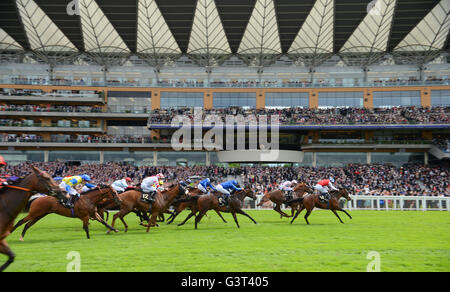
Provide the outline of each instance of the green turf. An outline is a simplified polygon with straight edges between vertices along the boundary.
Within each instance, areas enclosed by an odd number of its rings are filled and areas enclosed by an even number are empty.
[[[291,226],[287,218],[282,219],[272,210],[259,211],[247,211],[259,224],[255,225],[248,219],[238,214],[241,229],[237,228],[230,214],[223,213],[228,223],[222,223],[219,217],[213,212],[203,219],[198,230],[194,230],[193,220],[181,227],[163,224],[147,233],[139,224],[133,213],[125,218],[129,225],[129,231],[106,235],[104,226],[92,220],[90,225],[91,239],[86,239],[80,220],[53,215],[48,216],[29,229],[24,242],[18,241],[22,227],[9,236],[7,241],[16,254],[16,260],[6,271],[65,271],[71,260],[66,257],[71,250],[80,253],[80,271],[154,271],[257,272],[274,271],[364,271],[371,260],[366,258],[369,251],[379,252],[381,271],[450,271],[450,212],[392,211],[351,211],[353,221],[342,213],[343,224],[329,211],[315,210],[309,218],[311,224],[307,226],[301,215]],[[178,223],[188,214],[184,211],[174,223]],[[123,226],[118,219],[116,227],[123,231]],[[6,261],[6,257],[0,255],[0,262]]]

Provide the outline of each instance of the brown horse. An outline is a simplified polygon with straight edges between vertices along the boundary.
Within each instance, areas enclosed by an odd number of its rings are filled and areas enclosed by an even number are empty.
[[[23,224],[27,223],[24,228],[21,235],[20,240],[23,241],[26,231],[33,225],[41,219],[49,214],[54,213],[67,217],[78,218],[82,220],[83,224],[83,229],[85,230],[87,238],[90,239],[88,226],[90,218],[97,220],[104,225],[110,230],[117,231],[106,223],[97,212],[97,204],[101,203],[103,200],[111,198],[117,198],[115,190],[109,186],[101,186],[83,193],[76,202],[73,209],[64,207],[58,199],[48,196],[41,197],[36,199],[31,203],[28,215],[17,223],[14,227],[13,231]]]
[[[257,206],[261,206],[268,201],[272,201],[275,205],[274,210],[280,214],[280,218],[285,217],[294,217],[294,211],[298,209],[299,203],[297,202],[291,202],[288,204],[291,209],[291,214],[290,216],[281,210],[281,205],[286,203],[286,197],[284,191],[280,190],[275,190],[264,194],[260,202]],[[303,197],[304,193],[313,193],[312,189],[304,183],[298,183],[294,188],[292,192],[293,194],[293,199]]]
[[[173,208],[174,206],[174,211],[172,215],[166,220],[168,220],[167,224],[171,224],[180,213],[185,209],[189,209],[193,211],[197,212],[197,202],[195,199],[191,200],[192,197],[196,196],[205,195],[202,191],[197,188],[193,188],[189,189],[189,193],[187,195],[187,199],[177,201],[172,204]],[[219,210],[215,209],[216,212],[223,221],[224,223],[228,223],[226,221],[221,214]]]
[[[236,215],[236,214],[240,214],[245,216],[252,220],[256,224],[258,223],[250,216],[242,210],[242,205],[246,196],[256,201],[257,197],[251,189],[245,189],[235,192],[234,194],[230,195],[229,204],[225,206],[219,206],[219,197],[223,195],[217,191],[207,195],[194,196],[190,199],[195,202],[196,206],[191,209],[191,213],[187,217],[182,223],[178,224],[178,226],[184,225],[188,220],[198,212],[199,213],[195,218],[195,229],[197,229],[197,225],[208,210],[215,210],[224,221],[225,221],[219,212],[226,212],[231,213],[238,228],[240,228]]]
[[[5,239],[10,233],[13,227],[14,220],[26,205],[30,197],[35,193],[46,193],[53,196],[58,196],[62,199],[63,195],[58,185],[49,174],[33,166],[32,167],[32,173],[26,176],[13,185],[5,186],[0,190],[0,253],[5,254],[8,258],[7,262],[0,267],[0,272],[4,270],[14,261],[15,255],[7,244]]]
[[[329,191],[331,198],[328,203],[320,202],[318,194],[309,194],[301,198],[293,200],[301,203],[300,207],[293,218],[290,223],[292,224],[293,222],[301,212],[303,209],[307,209],[306,214],[304,217],[307,224],[309,224],[308,218],[315,206],[316,207],[322,209],[329,209],[334,213],[341,223],[344,223],[339,216],[336,211],[336,210],[344,212],[351,220],[353,218],[347,212],[347,211],[339,207],[339,200],[342,196],[348,201],[352,200],[347,190],[343,188],[338,189],[340,190],[334,191]]]
[[[135,210],[143,212],[149,212],[151,216],[149,223],[145,225],[147,228],[146,232],[149,232],[150,226],[155,226],[157,217],[165,212],[170,205],[176,198],[180,198],[184,196],[186,191],[178,182],[167,189],[162,191],[156,191],[155,200],[151,205],[151,210],[149,205],[151,204],[141,201],[142,192],[135,190],[126,191],[118,195],[121,201],[120,210],[113,216],[112,227],[114,227],[116,219],[119,218],[124,225],[125,229],[124,231],[127,232],[128,226],[123,218],[131,212]]]

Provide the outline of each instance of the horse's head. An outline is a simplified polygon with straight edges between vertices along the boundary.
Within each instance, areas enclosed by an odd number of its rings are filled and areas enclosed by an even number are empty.
[[[343,198],[344,197],[347,201],[351,201],[351,198],[347,190],[348,189],[342,188],[341,189],[340,187],[339,192]]]
[[[32,171],[33,171],[31,175],[33,179],[32,181],[32,185],[30,186],[33,190],[37,192],[47,194],[56,197],[60,197],[60,198],[64,197],[64,195],[59,186],[57,182],[46,172],[41,170],[36,167],[32,166]]]
[[[118,194],[116,190],[110,185],[101,185],[102,187],[100,188],[108,188],[109,190],[108,194],[110,194],[111,198],[118,204],[120,205],[122,201],[120,199],[118,196]]]
[[[257,196],[256,195],[252,189],[248,187],[245,187],[243,190],[243,191],[245,194],[245,196],[250,198],[254,200],[257,200]]]
[[[300,191],[308,193],[312,193],[314,192],[312,188],[310,187],[305,183],[301,182],[302,183],[299,183],[295,186],[293,190],[296,192],[300,192]]]

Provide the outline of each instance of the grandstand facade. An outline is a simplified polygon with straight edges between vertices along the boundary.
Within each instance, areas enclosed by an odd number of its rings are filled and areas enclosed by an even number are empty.
[[[306,166],[339,166],[351,163],[392,163],[398,165],[414,162],[426,164],[448,158],[450,87],[449,41],[450,5],[449,0],[431,1],[377,0],[372,8],[366,1],[319,0],[315,1],[262,0],[242,1],[182,0],[139,0],[134,2],[89,0],[67,1],[7,0],[0,3],[0,115],[1,153],[9,162],[73,160],[85,163],[102,162],[127,162],[137,165],[214,165],[234,163],[288,164]],[[277,115],[281,117],[280,134],[280,150],[284,152],[275,160],[257,160],[242,148],[229,151],[207,151],[203,148],[179,151],[172,149],[171,137],[177,129],[169,124],[176,113],[191,117],[194,108],[201,108],[206,114]],[[354,20],[345,19],[349,12],[355,13]],[[202,137],[209,129],[203,127]],[[248,145],[248,131],[244,136]]]

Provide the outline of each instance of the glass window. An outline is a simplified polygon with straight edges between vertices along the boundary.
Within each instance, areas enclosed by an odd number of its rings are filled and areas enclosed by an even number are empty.
[[[122,151],[124,152],[112,151],[104,151],[104,162],[124,162],[132,165],[139,166],[153,166],[153,151],[142,151],[130,152]]]
[[[395,152],[390,153],[388,152],[383,153],[381,152],[372,152],[371,157],[371,162],[373,163],[388,164],[386,163],[392,164],[396,166],[401,166],[410,163],[419,163],[424,164],[424,154],[422,153]]]
[[[176,165],[184,166],[205,165],[206,157],[206,152],[158,152],[158,166],[178,166]]]
[[[363,92],[319,92],[319,107],[363,107]]]
[[[309,93],[305,92],[266,92],[266,107],[309,107]]]
[[[421,102],[420,91],[373,91],[373,99],[374,107],[382,107],[403,106],[421,106]]]
[[[450,106],[450,90],[432,90],[431,93],[431,106]]]
[[[319,167],[324,166],[341,167],[345,166],[349,164],[367,164],[367,154],[363,152],[348,152],[350,153],[344,152],[316,152],[316,165]]]
[[[179,108],[186,107],[190,108],[199,107],[203,108],[204,104],[204,92],[161,92],[161,103],[160,107],[163,109],[168,108]]]
[[[215,92],[213,95],[213,107],[217,108],[238,107],[256,107],[256,92]]]
[[[44,162],[44,151],[0,151],[0,155],[4,158],[7,163],[11,165],[16,165],[27,161]],[[20,174],[14,174],[17,175],[22,175]]]
[[[63,161],[73,161],[94,162],[99,162],[100,160],[100,152],[96,151],[50,151],[49,154],[49,161],[51,162],[60,160]]]

